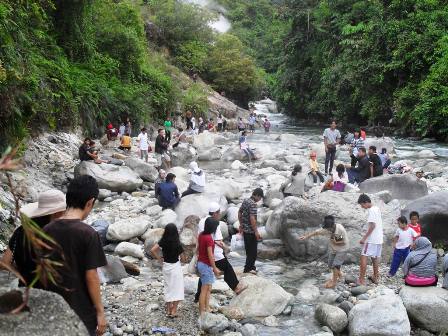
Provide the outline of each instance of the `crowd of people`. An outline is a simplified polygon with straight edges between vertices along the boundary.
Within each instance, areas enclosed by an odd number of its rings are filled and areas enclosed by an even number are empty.
[[[57,282],[35,283],[37,287],[59,293],[79,316],[91,335],[101,335],[107,329],[97,269],[107,263],[99,236],[95,230],[84,222],[98,199],[99,190],[96,180],[89,176],[80,176],[72,180],[68,186],[66,195],[56,190],[50,190],[40,194],[37,202],[23,206],[20,213],[30,218],[53,240],[48,243],[46,257],[59,264]],[[310,154],[308,174],[304,173],[301,165],[295,165],[290,176],[279,188],[284,196],[306,197],[306,178],[311,175],[314,184],[324,183],[324,190],[343,191],[347,183],[361,183],[366,179],[381,175],[390,163],[384,148],[378,155],[374,146],[370,146],[367,153],[364,143],[366,133],[355,131],[350,144],[351,165],[338,164],[333,175],[336,147],[342,140],[335,121],[324,131],[325,161],[325,173],[321,174],[315,151]],[[198,288],[194,300],[199,303],[200,324],[205,313],[209,311],[211,288],[217,277],[223,275],[228,286],[238,295],[246,289],[240,282],[227,256],[229,250],[224,241],[220,227],[221,212],[219,203],[209,202],[207,215],[199,221],[194,267],[199,275]],[[390,277],[395,276],[401,266],[404,276],[404,284],[411,286],[437,286],[437,256],[429,239],[423,236],[419,221],[419,214],[413,211],[408,218],[402,216],[397,219],[397,229],[393,237],[394,250],[389,272]],[[172,134],[173,123],[168,118],[155,139],[155,151],[159,175],[154,184],[155,194],[162,209],[175,209],[183,197],[204,192],[206,184],[206,174],[195,161],[190,163],[190,182],[186,191],[181,195],[175,182],[176,175],[166,171],[171,168],[169,155],[170,141],[175,139]],[[185,261],[185,255],[176,225],[171,223],[166,226],[161,239],[151,250],[152,256],[161,263],[164,281],[164,294],[166,305],[166,317],[173,318],[177,317],[179,303],[184,300],[184,283],[181,263]],[[360,194],[357,204],[367,211],[367,231],[362,232],[359,275],[356,285],[365,285],[369,258],[373,266],[373,273],[368,277],[375,285],[380,281],[379,265],[385,239],[381,211],[366,194]],[[338,223],[333,215],[323,217],[322,229],[300,236],[301,242],[319,235],[328,236],[328,265],[332,272],[332,278],[325,283],[325,287],[334,288],[343,276],[342,267],[346,261],[351,242],[343,223]],[[244,199],[238,211],[239,229],[237,234],[242,236],[246,257],[243,273],[257,274],[256,263],[259,243],[263,240],[257,225],[258,203],[265,197],[262,188],[255,188],[249,198]],[[22,286],[33,282],[36,258],[32,251],[23,248],[27,238],[21,226],[14,233],[2,258],[3,263],[14,264],[24,279]],[[102,163],[94,142],[87,137],[79,149],[79,159]],[[152,151],[146,128],[142,128],[136,140],[141,160],[148,162],[148,153]],[[131,125],[129,121],[120,126],[118,133],[122,150],[131,150]],[[251,161],[255,156],[247,143],[246,125],[239,118],[238,129],[242,132],[239,143],[241,149]],[[444,277],[443,287],[448,288],[448,256],[445,256],[443,267]],[[220,132],[226,129],[225,119],[218,115],[216,131]],[[249,132],[254,132],[256,120],[254,112],[248,119]],[[187,129],[197,129],[194,118],[190,113],[187,117]],[[270,124],[266,117],[262,127],[269,133]],[[199,129],[203,121],[199,118]]]

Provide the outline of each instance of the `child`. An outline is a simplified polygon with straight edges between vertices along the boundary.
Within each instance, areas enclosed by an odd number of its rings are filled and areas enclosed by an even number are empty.
[[[305,240],[317,235],[325,235],[329,236],[329,255],[328,264],[332,271],[332,279],[327,281],[325,284],[325,288],[334,288],[342,277],[341,267],[346,259],[346,252],[349,246],[348,234],[342,224],[335,224],[335,217],[330,215],[329,216],[325,216],[322,228],[299,238],[301,240]]]
[[[200,275],[200,279],[202,284],[200,297],[199,298],[199,323],[201,326],[202,317],[209,309],[209,303],[212,285],[215,280],[215,275],[219,276],[220,273],[215,264],[214,253],[215,243],[212,236],[215,232],[219,225],[219,222],[210,217],[205,220],[204,230],[198,237],[198,259],[197,268]]]
[[[417,233],[413,229],[408,226],[406,217],[402,216],[397,219],[397,222],[399,227],[396,232],[393,241],[394,251],[389,273],[389,276],[392,277],[396,274],[401,264],[406,258],[410,252],[410,247],[413,243],[413,240],[417,237]]]
[[[167,317],[177,317],[177,310],[179,302],[184,300],[184,285],[183,272],[180,260],[179,259],[183,252],[177,228],[175,224],[168,224],[165,229],[161,239],[151,250],[151,254],[162,264],[164,283],[164,294],[166,305],[166,311]],[[159,252],[161,248],[163,257],[161,259]]]
[[[317,158],[317,154],[314,152],[313,151],[310,155],[310,160],[309,160],[311,172],[310,172],[313,176],[313,181],[315,185],[317,182],[317,178],[319,177],[321,183],[325,182],[324,181],[324,178],[322,174],[319,170],[319,165],[316,159]]]
[[[269,133],[271,125],[271,124],[268,119],[269,118],[265,118],[264,123],[263,121],[263,126],[265,130],[265,133]]]
[[[412,211],[410,214],[410,222],[408,225],[410,228],[414,230],[417,234],[416,238],[414,240],[418,237],[422,236],[421,235],[421,227],[419,223],[419,213],[415,211]]]

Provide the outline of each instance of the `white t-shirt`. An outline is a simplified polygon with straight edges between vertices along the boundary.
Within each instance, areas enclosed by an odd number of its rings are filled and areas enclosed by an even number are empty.
[[[214,251],[214,256],[216,262],[225,258],[223,249],[219,246],[215,244]],[[215,232],[212,236],[213,240],[216,241],[222,241],[223,239],[222,233],[219,225],[217,229]],[[198,225],[198,235],[203,232],[205,225],[205,220],[211,216],[208,216],[201,219]]]
[[[142,150],[148,150],[149,146],[148,140],[148,136],[147,133],[143,134],[144,133],[140,133],[137,139],[139,142],[139,149]]]
[[[369,236],[366,241],[367,243],[376,244],[383,244],[383,227],[381,214],[380,209],[376,206],[372,206],[372,207],[368,209],[368,213],[367,220],[368,223],[375,223],[375,227],[371,234]]]
[[[409,227],[405,230],[400,229],[402,228],[398,228],[395,234],[395,237],[399,237],[396,244],[396,248],[399,249],[405,249],[409,247],[409,246],[413,244],[414,238],[418,237],[418,234],[411,228]]]

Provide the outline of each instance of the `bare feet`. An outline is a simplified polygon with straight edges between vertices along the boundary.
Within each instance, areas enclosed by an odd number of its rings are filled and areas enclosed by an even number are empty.
[[[379,284],[379,277],[369,276],[368,279],[373,283],[377,285]]]
[[[336,284],[333,280],[328,280],[325,284],[325,286],[324,284],[325,288],[333,288],[337,285]]]
[[[235,289],[235,294],[238,295],[246,289],[247,289],[247,286],[240,284],[239,283]]]

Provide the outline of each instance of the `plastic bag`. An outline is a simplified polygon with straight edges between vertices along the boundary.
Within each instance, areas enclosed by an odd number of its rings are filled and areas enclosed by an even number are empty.
[[[188,273],[193,274],[193,275],[198,274],[197,267],[197,261],[198,259],[197,254],[194,254],[189,264],[187,269],[188,271]]]
[[[231,241],[231,250],[234,251],[240,250],[244,250],[244,240],[242,235],[240,234],[236,234],[232,236]]]

